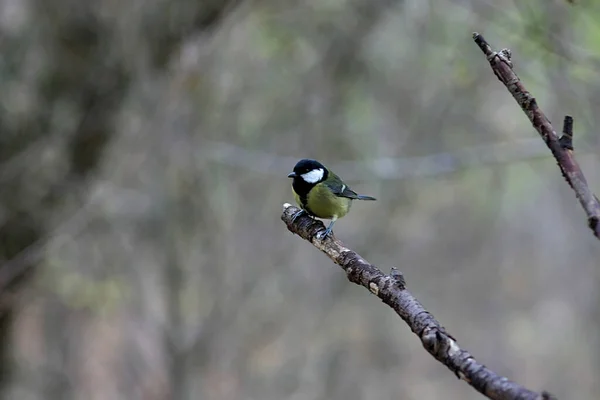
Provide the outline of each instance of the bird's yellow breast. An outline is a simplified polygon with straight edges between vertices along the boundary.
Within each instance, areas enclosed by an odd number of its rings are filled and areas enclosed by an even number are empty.
[[[302,204],[300,196],[294,191],[294,196],[298,205],[310,213],[319,218],[328,219],[344,217],[350,209],[352,201],[348,198],[336,196],[326,188],[316,186],[307,194],[307,204]]]

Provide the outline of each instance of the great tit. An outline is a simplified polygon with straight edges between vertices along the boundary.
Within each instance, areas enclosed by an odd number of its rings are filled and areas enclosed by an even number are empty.
[[[336,220],[343,217],[348,213],[351,206],[352,200],[377,200],[372,197],[357,194],[334,173],[318,161],[310,159],[301,159],[296,165],[288,177],[293,179],[292,187],[295,199],[301,210],[293,216],[293,221],[301,215],[305,213],[313,217],[332,220],[325,231],[324,237],[330,234]]]

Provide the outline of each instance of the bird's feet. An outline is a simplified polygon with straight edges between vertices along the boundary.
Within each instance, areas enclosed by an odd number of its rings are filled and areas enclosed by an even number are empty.
[[[302,215],[306,214],[306,211],[301,209],[292,216],[291,222],[294,223],[298,217],[302,216]]]
[[[338,219],[337,216],[334,216],[326,229],[323,233],[324,234],[317,234],[317,238],[320,239],[324,239],[328,237],[326,236],[332,236],[332,229],[337,219]]]
[[[328,227],[324,232],[320,232],[316,235],[318,239],[322,240],[332,235],[332,231],[331,227]]]

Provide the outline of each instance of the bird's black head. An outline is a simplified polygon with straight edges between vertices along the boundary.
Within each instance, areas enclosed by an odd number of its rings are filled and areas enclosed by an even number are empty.
[[[294,190],[300,195],[304,195],[317,184],[327,179],[329,173],[326,167],[318,161],[311,159],[301,159],[295,166],[292,173],[288,174],[289,177],[294,179],[293,186]]]
[[[312,184],[316,184],[326,179],[328,175],[327,168],[319,162],[315,160],[309,159],[301,159],[295,166],[292,173],[288,174],[288,177],[302,180],[307,183]]]

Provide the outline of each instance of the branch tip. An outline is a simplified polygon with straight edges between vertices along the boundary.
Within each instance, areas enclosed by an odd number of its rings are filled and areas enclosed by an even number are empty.
[[[486,56],[488,57],[488,61],[490,61],[491,62],[496,53],[492,52],[491,48],[487,42],[482,35],[474,31],[473,35],[473,39],[475,42]]]
[[[574,151],[573,142],[573,118],[567,115],[564,119],[563,124],[563,135],[559,139],[559,143],[563,149]]]
[[[567,115],[564,117],[563,126],[563,133],[567,134],[572,135],[573,131],[573,127],[574,121],[573,117]]]

